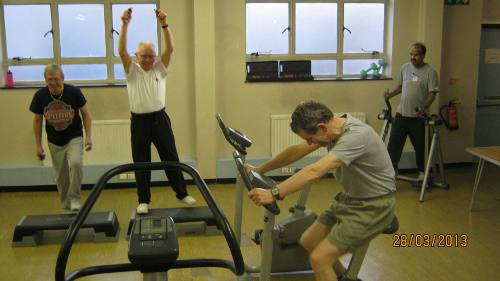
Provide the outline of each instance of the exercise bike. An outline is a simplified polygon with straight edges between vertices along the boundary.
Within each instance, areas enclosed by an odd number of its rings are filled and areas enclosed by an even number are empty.
[[[425,164],[426,162],[423,180],[413,177],[398,175],[397,179],[403,180],[411,182],[413,186],[420,187],[420,192],[419,201],[423,203],[426,189],[430,187],[436,187],[448,189],[450,185],[446,182],[444,170],[444,165],[438,127],[444,123],[442,121],[437,115],[433,114],[425,117],[425,124],[427,128],[426,133]],[[391,130],[394,119],[392,115],[392,108],[389,100],[386,98],[384,99],[386,106],[378,116],[378,120],[384,120],[384,123],[380,133],[383,142],[385,142],[387,136]],[[440,176],[440,181],[436,181],[434,177],[431,177],[431,168],[433,176],[439,172]]]
[[[305,209],[305,203],[309,193],[310,187],[306,187],[303,191],[295,205],[289,209],[290,214],[281,220],[275,223],[274,215],[280,214],[275,209],[266,211],[264,218],[264,225],[263,229],[256,230],[252,240],[257,244],[261,245],[262,253],[261,266],[247,266],[247,274],[254,276],[260,275],[261,280],[269,280],[271,274],[312,274],[307,251],[298,244],[299,239],[302,234],[316,219],[317,215],[310,210]],[[226,126],[220,114],[217,114],[216,118],[225,138],[234,148],[233,156],[238,170],[236,177],[235,212],[234,227],[237,238],[241,242],[242,235],[241,230],[242,220],[243,192],[245,188],[252,188],[256,186],[263,188],[270,188],[275,185],[274,181],[270,178],[253,172],[249,173],[248,180],[243,166],[245,162],[245,157],[247,153],[247,148],[251,146],[252,142],[246,135],[232,128]]]
[[[309,210],[303,210],[303,206],[308,195],[310,187],[306,187],[302,193],[295,207],[290,210],[291,214],[275,224],[275,215],[279,215],[279,208],[275,202],[266,206],[264,217],[264,227],[259,237],[262,252],[260,268],[246,266],[247,276],[251,278],[251,274],[260,274],[260,281],[269,281],[272,274],[282,274],[288,272],[300,273],[305,270],[310,272],[309,253],[298,244],[301,235],[316,219],[317,215]],[[277,184],[270,178],[253,171],[246,172],[244,165],[245,161],[246,149],[253,143],[246,135],[225,125],[220,114],[218,112],[216,117],[225,138],[235,149],[233,156],[237,169],[237,204],[236,209],[240,209],[239,218],[235,218],[235,226],[237,237],[241,237],[241,211],[243,190],[240,182],[249,190],[255,187],[271,189]],[[354,251],[346,272],[340,281],[354,281],[359,280],[357,277],[370,242],[366,242]],[[382,233],[391,234],[396,232],[399,226],[397,218],[395,216],[390,225]]]

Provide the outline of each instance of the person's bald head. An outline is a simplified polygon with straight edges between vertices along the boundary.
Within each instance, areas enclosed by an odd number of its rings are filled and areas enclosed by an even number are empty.
[[[150,42],[140,42],[138,45],[136,52],[138,62],[142,69],[147,71],[151,69],[152,69],[153,66],[155,61],[156,55],[156,51],[154,43]]]

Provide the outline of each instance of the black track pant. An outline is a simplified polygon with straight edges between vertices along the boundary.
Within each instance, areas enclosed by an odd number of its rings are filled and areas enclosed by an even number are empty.
[[[388,147],[388,151],[395,171],[398,171],[398,165],[407,136],[409,136],[416,153],[416,161],[417,167],[420,172],[424,171],[425,132],[425,119],[416,117],[403,117],[401,114],[397,113],[392,126]]]
[[[156,112],[141,114],[132,113],[131,120],[131,139],[133,162],[151,162],[151,143],[153,143],[158,151],[161,161],[179,161],[170,119],[163,109]],[[135,174],[138,192],[139,203],[150,203],[151,199],[150,185],[151,175],[151,171],[136,171]],[[170,184],[176,193],[176,198],[181,199],[188,195],[183,175],[181,171],[175,170],[164,170]]]

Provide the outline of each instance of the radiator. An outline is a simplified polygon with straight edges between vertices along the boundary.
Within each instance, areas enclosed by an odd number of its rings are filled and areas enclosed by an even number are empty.
[[[119,119],[117,120],[92,120],[92,138],[93,146],[92,150],[88,152],[84,152],[84,165],[107,164],[120,164],[132,162],[130,136],[130,119]],[[44,161],[44,166],[51,166],[52,164],[50,153],[46,144],[45,128],[42,138],[43,136],[44,148],[46,151],[46,157]]]
[[[273,157],[290,145],[300,143],[304,141],[292,132],[289,125],[291,121],[290,115],[271,115],[271,153],[272,157]],[[363,112],[349,112],[350,115],[362,121],[362,122],[366,122],[366,114]],[[310,154],[312,156],[322,156],[327,153],[326,148],[321,148]],[[345,114],[343,113],[335,113],[334,112],[335,116]]]

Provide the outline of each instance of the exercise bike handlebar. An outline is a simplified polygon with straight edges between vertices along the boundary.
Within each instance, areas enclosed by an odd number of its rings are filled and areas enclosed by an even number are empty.
[[[140,270],[140,266],[130,263],[105,265],[101,265],[78,269],[65,276],[68,258],[77,234],[85,219],[86,219],[105,185],[112,178],[121,173],[132,171],[159,170],[171,169],[180,170],[189,174],[192,178],[206,202],[208,206],[215,216],[216,222],[222,231],[228,244],[233,260],[231,261],[219,259],[208,259],[178,260],[163,266],[165,271],[170,268],[197,267],[219,267],[228,269],[238,275],[243,275],[245,266],[240,248],[235,235],[221,208],[215,200],[204,180],[201,177],[197,170],[190,166],[183,163],[175,162],[157,162],[153,163],[137,163],[120,165],[110,170],[103,174],[93,188],[88,198],[66,232],[58,256],[55,269],[55,281],[71,281],[83,276],[105,273]]]
[[[254,183],[252,183],[252,179],[257,179],[262,186],[257,186],[263,188],[268,189],[272,188],[275,184],[273,180],[266,176],[259,174],[255,171],[251,171],[247,173],[244,166],[244,161],[242,155],[247,155],[246,148],[251,146],[252,142],[245,134],[234,129],[226,126],[224,122],[220,113],[216,113],[216,118],[220,128],[225,138],[235,149],[233,153],[233,157],[238,171],[242,178],[245,185],[250,192],[254,187]],[[274,203],[264,205],[264,207],[274,215],[277,215],[281,212],[276,202],[272,202]]]
[[[276,185],[273,180],[252,170],[248,172],[245,170],[244,163],[240,154],[236,150],[233,155],[238,171],[245,185],[249,191],[255,188],[254,187],[252,179],[260,179],[260,182],[262,182],[262,185],[257,187],[266,189],[270,189]],[[266,209],[272,213],[272,214],[277,215],[280,213],[280,209],[275,200],[273,203],[263,205]]]

